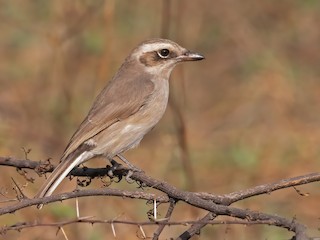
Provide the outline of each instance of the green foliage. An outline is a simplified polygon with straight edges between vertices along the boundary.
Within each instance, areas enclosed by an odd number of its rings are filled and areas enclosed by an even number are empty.
[[[82,44],[83,50],[85,50],[87,54],[94,55],[100,55],[105,47],[106,47],[107,41],[107,39],[105,39],[105,35],[100,31],[89,30],[85,31],[84,31],[81,37],[81,40],[80,40]]]
[[[50,214],[56,218],[57,219],[63,220],[64,219],[71,219],[76,217],[76,211],[75,206],[70,206],[63,204],[54,204],[47,206],[49,209]]]
[[[230,150],[230,154],[229,154],[231,162],[237,166],[238,166],[241,168],[247,169],[248,168],[253,168],[257,165],[259,160],[257,155],[254,150],[249,148],[245,146],[243,146],[239,145],[241,146],[233,146]]]

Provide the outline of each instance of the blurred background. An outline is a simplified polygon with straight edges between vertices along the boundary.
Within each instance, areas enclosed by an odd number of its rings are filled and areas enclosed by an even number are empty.
[[[315,0],[249,1],[226,0],[126,1],[122,0],[96,1],[81,0],[69,1],[27,1],[17,0],[13,1],[1,1],[0,22],[0,155],[35,160],[45,160],[51,158],[51,163],[57,163],[70,137],[85,116],[95,97],[116,71],[132,48],[146,39],[156,37],[166,37],[191,50],[201,53],[206,57],[205,61],[182,64],[175,69],[170,81],[171,89],[169,106],[164,117],[154,130],[146,136],[138,148],[128,152],[124,155],[151,176],[167,181],[181,189],[222,194],[315,171],[320,168],[320,70],[319,66],[320,60],[320,2]],[[235,207],[248,208],[295,219],[307,225],[309,236],[320,236],[319,230],[319,183],[298,187],[306,196],[301,196],[292,188],[257,197],[234,204]],[[95,216],[100,219],[120,219],[147,221],[147,211],[153,207],[144,202],[108,197],[80,199],[81,216]],[[202,230],[199,239],[289,239],[292,235],[285,230],[266,226],[229,226],[208,226]],[[51,222],[69,219],[75,216],[75,200],[47,205],[40,211],[33,208],[20,211],[13,215],[5,215],[0,218],[1,226],[26,221],[40,221]],[[35,178],[35,184],[28,183],[15,169],[0,167],[2,199],[15,198],[11,177],[21,185],[26,195],[32,197],[45,179],[29,171],[28,175]],[[78,224],[64,227],[69,239],[112,239],[111,226]],[[63,239],[63,235],[54,228],[35,228],[16,232],[10,232],[0,237],[6,239]],[[195,211],[181,202],[173,214],[173,220],[193,220],[204,216],[205,212]],[[117,239],[134,239],[139,233],[137,227],[116,225]],[[171,227],[165,229],[161,239],[178,236],[185,227]],[[64,181],[58,192],[74,190],[76,182]],[[136,189],[137,184],[129,185],[123,182],[110,185],[115,188]],[[93,160],[85,166],[106,166],[106,160]],[[98,178],[88,187],[97,188],[104,186]],[[155,227],[145,227],[146,235],[151,237]],[[162,206],[161,213],[165,216],[166,206]],[[8,203],[1,203],[2,208]],[[27,149],[31,150],[25,157]]]

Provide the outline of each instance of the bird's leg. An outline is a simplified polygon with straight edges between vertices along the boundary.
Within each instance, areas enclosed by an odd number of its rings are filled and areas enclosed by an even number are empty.
[[[120,154],[115,155],[128,166],[130,170],[140,172],[143,171],[128,161],[125,157]]]
[[[130,178],[133,174],[133,172],[142,172],[142,170],[132,164],[123,156],[119,154],[118,155],[115,155],[128,166],[128,168],[124,168],[122,164],[119,163],[113,159],[109,159],[111,166],[109,166],[108,173],[107,173],[110,178],[112,178],[116,176],[119,178],[119,182],[124,174],[126,177],[126,181],[129,183],[133,183],[134,181]],[[119,174],[120,172],[120,176]]]
[[[131,163],[123,156],[121,154],[117,154],[117,157],[125,163],[129,168],[129,170],[126,176],[126,178],[125,178],[128,183],[132,183],[135,181],[131,179],[131,177],[134,171],[138,172],[142,172],[143,171]]]
[[[108,176],[112,178],[116,175],[114,173],[115,171],[120,169],[122,165],[118,163],[118,162],[113,159],[108,160],[110,161],[111,165],[109,168],[108,172]]]

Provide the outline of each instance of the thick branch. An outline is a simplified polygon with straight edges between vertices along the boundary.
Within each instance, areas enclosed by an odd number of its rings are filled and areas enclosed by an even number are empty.
[[[21,169],[31,169],[35,170],[40,173],[45,173],[52,172],[55,167],[55,166],[50,163],[49,161],[40,162],[28,160],[24,160],[18,159],[11,157],[0,157],[0,165],[14,167]],[[103,176],[107,176],[108,174],[108,169],[106,168],[79,168],[77,167],[72,170],[68,176],[72,175],[73,176],[87,176],[93,178]]]
[[[134,172],[131,178],[137,181],[142,182],[148,186],[152,187],[167,194],[171,198],[183,201],[191,205],[211,212],[218,215],[224,215],[246,220],[255,221],[267,221],[271,222],[271,225],[285,228],[291,231],[295,232],[297,239],[303,240],[308,239],[305,232],[306,228],[302,225],[296,222],[282,217],[249,210],[245,210],[237,208],[220,205],[211,202],[203,199],[197,196],[194,193],[180,190],[174,187],[163,181],[159,181],[148,176],[143,173],[139,172]]]
[[[209,211],[214,215],[224,215],[246,220],[257,222],[268,222],[270,225],[282,227],[294,232],[296,238],[301,240],[308,239],[305,232],[305,227],[293,220],[277,216],[249,210],[245,210],[227,206],[232,203],[243,199],[281,189],[308,183],[320,180],[320,173],[315,173],[283,180],[275,183],[258,186],[253,188],[224,195],[215,195],[207,193],[197,193],[182,191],[165,182],[154,179],[146,175],[142,172],[133,172],[131,178],[144,186],[148,186],[158,190],[168,195],[168,198],[162,196],[156,201],[168,202],[169,198],[182,201],[191,205]],[[8,207],[5,209],[0,209],[0,214],[10,213],[27,206],[36,205],[40,203],[47,203],[55,201],[61,201],[70,198],[85,196],[102,195],[106,195],[119,196],[123,197],[126,191],[108,188],[101,190],[88,190],[57,195],[41,199],[30,199],[24,200],[20,203],[14,206]],[[42,168],[41,165],[48,166],[48,164],[39,163],[27,160],[19,160],[12,158],[8,158],[0,157],[0,165],[12,166],[20,168],[25,168],[34,169],[41,172],[47,172],[52,171],[52,168]],[[70,173],[75,176],[87,176],[94,177],[103,175],[107,175],[108,169],[104,168],[100,169],[77,168]],[[128,197],[138,198],[147,200],[154,199],[154,194],[149,195],[142,192],[129,192]],[[198,224],[197,230],[201,229],[205,224]],[[210,219],[208,214],[204,219]]]
[[[260,185],[255,187],[226,194],[222,195],[213,194],[209,193],[194,193],[198,196],[204,199],[213,201],[218,204],[229,205],[233,203],[244,199],[263,194],[269,194],[274,191],[292,187],[320,181],[320,173],[318,172],[308,174],[291,178],[280,180],[273,183]],[[11,157],[0,157],[0,165],[14,167],[22,169],[24,168],[29,169],[38,169],[42,165],[49,165],[46,163],[28,160],[24,160],[18,159]],[[93,178],[95,177],[106,176],[108,175],[108,168],[74,168],[69,175],[74,176],[87,176]],[[41,168],[42,173],[52,172],[55,167],[53,165],[48,168]]]
[[[0,165],[7,166],[9,166],[18,168],[35,169],[40,165],[40,162],[28,160],[23,160],[12,157],[0,157]]]

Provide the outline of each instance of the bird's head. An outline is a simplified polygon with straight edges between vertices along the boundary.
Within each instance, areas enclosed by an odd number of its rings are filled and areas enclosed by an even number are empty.
[[[201,54],[191,52],[172,41],[165,39],[152,39],[141,43],[140,45],[133,50],[131,56],[132,60],[137,61],[139,65],[142,65],[147,72],[151,74],[166,76],[169,76],[172,70],[177,63],[185,61],[195,61],[205,59]]]

